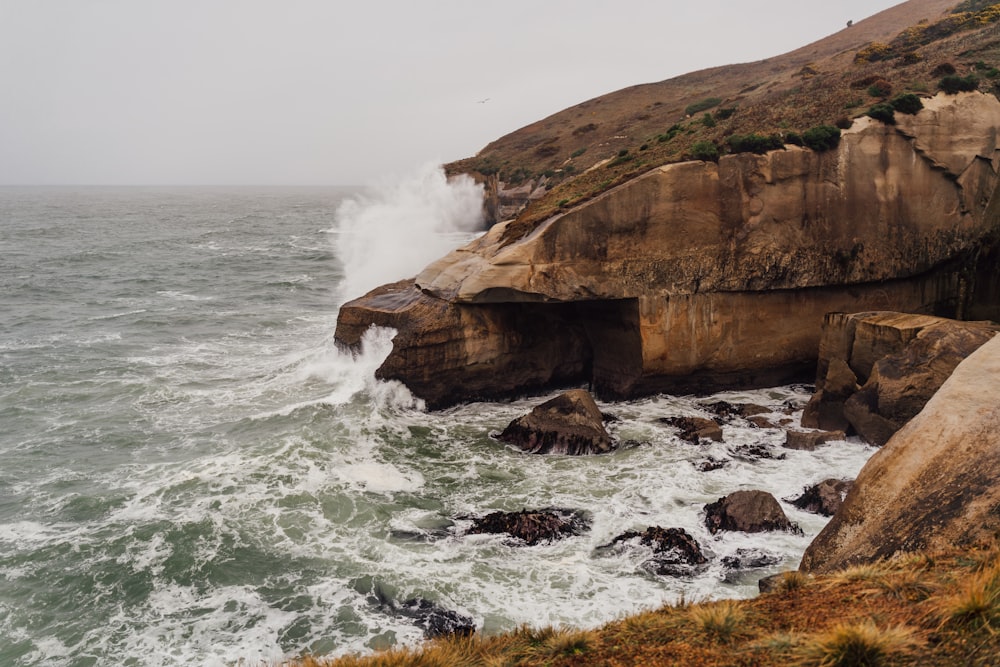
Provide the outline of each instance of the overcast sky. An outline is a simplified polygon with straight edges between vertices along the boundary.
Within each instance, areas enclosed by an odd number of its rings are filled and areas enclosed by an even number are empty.
[[[895,4],[892,0],[704,0],[683,3],[666,0],[508,0],[501,2],[461,0],[0,0],[0,184],[367,184],[387,174],[402,174],[429,160],[447,161],[473,155],[491,140],[573,104],[630,85],[661,80],[696,69],[769,57],[797,48]]]

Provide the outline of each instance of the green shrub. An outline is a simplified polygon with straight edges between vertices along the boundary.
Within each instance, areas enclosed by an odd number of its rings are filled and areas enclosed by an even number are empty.
[[[839,144],[841,133],[841,129],[828,125],[822,125],[811,128],[804,132],[802,138],[805,145],[809,148],[815,151],[820,152],[834,148]]]
[[[578,149],[571,154],[571,157],[574,158],[578,157],[582,155],[586,152],[587,148],[583,146],[583,148]]]
[[[693,144],[691,148],[691,155],[693,159],[698,160],[717,162],[719,158],[719,151],[717,146],[713,143],[709,141],[701,141]]]
[[[737,111],[737,107],[727,107],[725,108],[721,108],[715,111],[714,115],[717,120],[725,120],[729,118]]]
[[[789,132],[785,134],[784,140],[786,144],[795,145],[800,147],[804,145],[801,135],[795,132]]]
[[[955,94],[959,92],[969,91],[973,91],[977,89],[979,84],[979,79],[974,75],[970,75],[963,77],[956,75],[949,75],[942,78],[938,84],[939,89],[943,91],[947,94]]]
[[[753,133],[745,135],[733,135],[728,138],[727,142],[729,145],[731,152],[735,153],[752,152],[750,153],[762,154],[768,151],[783,148],[784,142],[779,135],[774,134],[766,136]]]
[[[923,104],[921,100],[917,95],[910,93],[906,93],[897,96],[890,101],[890,103],[894,110],[904,114],[913,115],[919,112],[923,108]]]
[[[929,74],[933,77],[940,77],[955,74],[957,70],[954,65],[948,62],[944,62],[936,66]]]
[[[716,126],[716,122],[711,113],[705,113],[701,120],[702,124],[706,127],[711,128]]]
[[[880,103],[871,107],[866,113],[866,115],[889,125],[895,125],[895,119],[894,115],[895,111],[892,105],[888,103]]]
[[[705,111],[719,105],[722,101],[722,98],[710,97],[692,104],[685,108],[685,115],[693,115],[700,112]]]
[[[891,94],[892,90],[891,83],[884,79],[878,79],[870,85],[867,89],[869,96],[874,97],[886,97]]]
[[[847,117],[839,117],[834,124],[837,128],[844,130],[848,129],[853,125],[853,120]]]

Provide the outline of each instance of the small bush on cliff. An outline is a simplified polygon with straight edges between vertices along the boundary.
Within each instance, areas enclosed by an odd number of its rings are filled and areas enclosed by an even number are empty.
[[[701,141],[693,144],[691,148],[691,155],[693,159],[698,160],[717,162],[719,158],[719,151],[717,146],[713,143],[709,141]]]
[[[765,136],[753,133],[745,135],[733,135],[728,138],[727,142],[730,148],[733,153],[740,153],[749,152],[758,154],[762,154],[769,151],[783,148],[784,142],[780,136],[775,134]]]
[[[867,89],[869,96],[874,97],[886,97],[892,93],[892,86],[889,81],[880,78],[873,82]]]
[[[795,132],[786,132],[784,139],[785,143],[788,144],[798,146],[804,146],[804,143],[802,137],[799,133]]]
[[[736,111],[738,107],[727,107],[725,108],[721,108],[716,111],[714,115],[717,120],[725,120],[731,117]]]
[[[905,114],[914,115],[924,108],[921,100],[916,94],[908,93],[899,95],[892,99],[890,103],[895,111]]]
[[[826,125],[822,125],[811,128],[803,133],[803,140],[806,146],[815,151],[820,152],[835,148],[839,143],[841,135],[841,130],[837,127]]]
[[[880,103],[871,107],[866,113],[866,115],[888,125],[895,125],[895,110],[891,104],[887,103]]]
[[[702,124],[706,127],[711,128],[716,126],[716,122],[711,113],[705,113],[701,120]]]
[[[973,91],[977,89],[979,84],[979,79],[974,75],[970,75],[963,77],[956,75],[949,75],[942,78],[938,84],[939,89],[948,94],[955,94],[959,92]]]

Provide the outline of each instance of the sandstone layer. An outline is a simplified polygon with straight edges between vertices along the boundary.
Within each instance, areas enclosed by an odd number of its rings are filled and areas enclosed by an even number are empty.
[[[959,365],[921,412],[897,433],[863,468],[839,511],[806,550],[800,568],[804,572],[828,572],[889,557],[901,552],[934,551],[993,537],[1000,528],[1000,402],[997,397],[1000,374],[1000,338],[991,339]]]
[[[370,323],[393,327],[399,332],[379,377],[401,380],[434,407],[472,398],[499,396],[571,381],[590,381],[601,396],[622,397],[661,391],[711,391],[722,387],[775,384],[812,373],[823,315],[833,311],[885,310],[973,316],[997,293],[995,270],[983,267],[994,244],[999,201],[996,197],[1000,104],[994,96],[966,93],[927,99],[923,111],[889,126],[868,118],[857,119],[835,150],[819,153],[791,146],[765,154],[724,155],[718,163],[688,162],[663,166],[548,220],[520,239],[506,223],[429,266],[414,281],[381,288],[342,307],[337,334],[340,343],[355,344]]]

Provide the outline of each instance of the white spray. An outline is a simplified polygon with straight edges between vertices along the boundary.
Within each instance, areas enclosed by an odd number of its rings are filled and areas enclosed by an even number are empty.
[[[360,195],[342,202],[336,213],[337,253],[342,263],[345,276],[341,288],[342,301],[355,298],[382,284],[414,276],[434,260],[471,239],[471,235],[482,228],[483,187],[464,175],[448,179],[439,165],[427,164],[412,175],[394,184],[378,187],[366,195]]]

